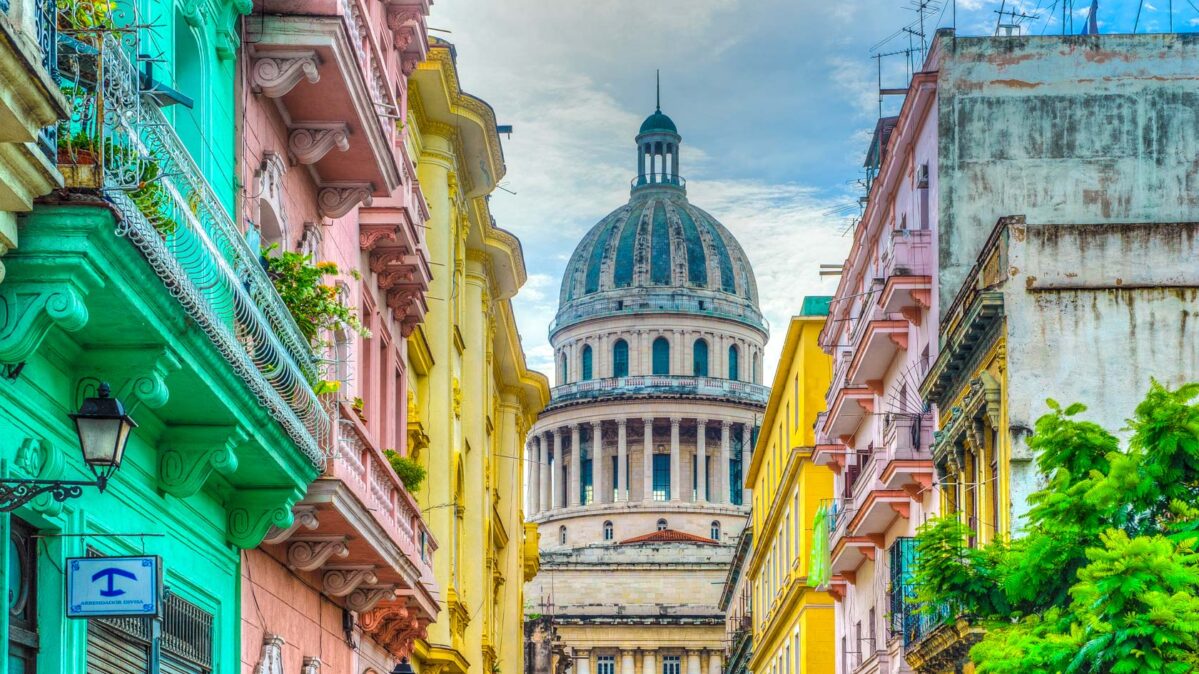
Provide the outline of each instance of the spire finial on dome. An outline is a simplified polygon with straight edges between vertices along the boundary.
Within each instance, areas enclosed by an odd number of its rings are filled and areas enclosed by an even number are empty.
[[[660,112],[660,69],[656,69],[656,112]]]

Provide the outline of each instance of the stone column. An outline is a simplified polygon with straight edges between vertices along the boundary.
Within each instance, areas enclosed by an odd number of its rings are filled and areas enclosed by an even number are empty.
[[[656,663],[656,650],[647,649],[644,653],[643,658],[643,664],[642,668],[643,674],[658,674]]]
[[[670,417],[671,432],[670,439],[671,477],[670,500],[675,501],[680,500],[681,490],[681,463],[679,439],[679,427],[681,420],[679,417]]]
[[[572,507],[580,505],[581,467],[582,451],[581,453],[580,429],[578,424],[570,424],[571,440],[571,459],[568,489],[569,499],[568,504]]]
[[[540,506],[539,512],[549,511],[553,506],[552,499],[552,481],[549,464],[551,447],[550,433],[541,433],[541,441],[542,448],[541,457],[539,487],[540,491],[540,498],[539,502]]]
[[[617,420],[617,450],[618,454],[617,475],[613,477],[616,488],[616,502],[624,502],[629,500],[627,480],[628,466],[628,460],[626,430],[627,421],[622,418]]]
[[[722,666],[722,654],[718,651],[709,651],[709,665],[707,674],[721,674]]]
[[[619,674],[635,674],[635,669],[634,652],[631,650],[620,650],[620,665]]]
[[[743,490],[742,505],[746,507],[751,503],[751,489],[745,479],[747,474],[751,459],[751,444],[752,430],[751,423],[746,423],[742,425],[742,446],[741,457]]]
[[[731,484],[730,466],[731,460],[731,448],[730,437],[731,425],[727,420],[721,422],[721,441],[720,464],[718,471],[720,478],[720,492],[718,496],[719,501],[726,504],[731,504],[732,490],[738,487]]]
[[[707,502],[707,495],[706,436],[706,419],[697,419],[697,437],[695,463],[696,467],[696,492],[694,500],[698,502]]]
[[[687,650],[686,655],[687,663],[686,674],[701,674],[700,650]]]
[[[540,462],[539,439],[535,435],[529,439],[527,446],[527,464],[528,468],[527,475],[527,512],[530,516],[534,516],[538,513],[540,490],[539,484],[540,470]]]
[[[564,495],[562,481],[562,472],[564,468],[563,445],[562,436],[566,429],[560,428],[553,431],[554,441],[554,469],[552,475],[552,508],[561,508],[564,504]]]
[[[575,658],[575,662],[576,666],[574,670],[575,674],[590,674],[590,651],[583,649],[574,649],[573,653]]]
[[[653,418],[644,418],[643,424],[643,501],[653,501]]]
[[[610,493],[605,487],[606,460],[603,453],[602,430],[602,423],[596,420],[592,425],[592,478],[594,502],[598,504],[610,502]]]

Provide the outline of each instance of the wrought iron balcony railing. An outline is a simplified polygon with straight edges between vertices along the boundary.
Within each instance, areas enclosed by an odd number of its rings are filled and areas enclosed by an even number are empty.
[[[59,32],[58,63],[60,84],[72,107],[72,118],[60,126],[57,155],[69,185],[96,188],[121,214],[115,233],[128,238],[146,259],[159,278],[256,397],[315,465],[322,465],[332,443],[331,420],[311,386],[319,376],[320,364],[262,267],[260,252],[252,249],[227,212],[162,111],[137,68],[137,30],[103,29]]]

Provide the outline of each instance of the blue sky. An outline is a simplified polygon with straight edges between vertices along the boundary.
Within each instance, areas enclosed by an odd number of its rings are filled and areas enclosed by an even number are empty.
[[[562,270],[579,240],[594,223],[627,201],[636,128],[654,107],[654,69],[662,71],[662,109],[674,119],[683,137],[681,165],[691,201],[720,219],[741,241],[757,274],[763,310],[774,328],[766,359],[772,369],[788,319],[806,294],[832,294],[836,281],[817,276],[819,263],[841,263],[848,246],[847,221],[836,210],[856,203],[861,161],[878,113],[876,64],[871,54],[909,48],[905,27],[919,25],[908,0],[436,0],[429,23],[437,36],[455,42],[463,88],[493,104],[500,124],[513,124],[515,134],[504,142],[508,174],[490,201],[498,224],[521,237],[530,279],[514,302],[529,365],[552,376],[553,362],[545,331],[555,312]],[[1199,0],[1100,1],[1100,32],[1131,32],[1140,3],[1139,31],[1165,31],[1172,1],[1175,30],[1199,30]],[[1040,17],[1025,24],[1026,33],[1060,32],[1062,0],[956,0],[958,34],[993,34],[1000,5]],[[906,58],[893,55],[884,59],[884,88],[906,84]],[[926,18],[926,32],[953,24],[953,0],[946,0]],[[1081,29],[1091,2],[1073,0],[1075,31]]]

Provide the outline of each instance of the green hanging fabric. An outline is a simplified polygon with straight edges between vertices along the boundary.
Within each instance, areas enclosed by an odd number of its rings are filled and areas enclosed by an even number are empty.
[[[830,580],[831,558],[828,544],[830,533],[830,520],[828,510],[828,504],[822,503],[818,508],[814,517],[810,559],[809,564],[808,585],[812,587],[826,587]]]

